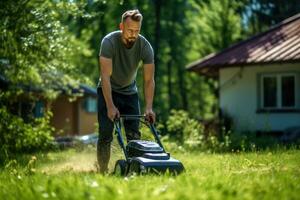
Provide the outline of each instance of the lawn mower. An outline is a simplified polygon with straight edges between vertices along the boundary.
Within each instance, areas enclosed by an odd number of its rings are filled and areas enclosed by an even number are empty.
[[[175,175],[179,174],[184,171],[184,167],[181,162],[171,157],[169,153],[166,152],[161,142],[157,131],[153,123],[151,123],[146,120],[144,115],[121,115],[119,119],[114,122],[115,128],[115,133],[117,137],[118,142],[125,156],[125,159],[117,160],[114,170],[114,174],[121,176],[125,176],[133,174],[162,173],[169,173]],[[154,137],[157,142],[142,140],[131,140],[125,145],[122,135],[122,124],[121,120],[138,120],[149,128]]]

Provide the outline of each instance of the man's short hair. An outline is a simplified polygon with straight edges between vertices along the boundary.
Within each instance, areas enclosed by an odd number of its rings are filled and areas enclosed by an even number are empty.
[[[134,21],[141,22],[143,18],[143,17],[139,10],[137,9],[133,10],[127,10],[127,11],[123,13],[122,18],[122,24],[127,18],[131,18]]]

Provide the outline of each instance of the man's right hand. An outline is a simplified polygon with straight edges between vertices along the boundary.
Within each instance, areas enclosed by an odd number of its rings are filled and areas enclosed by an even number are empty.
[[[116,119],[118,119],[120,117],[120,113],[118,109],[114,105],[107,108],[107,115],[110,120],[113,121]]]

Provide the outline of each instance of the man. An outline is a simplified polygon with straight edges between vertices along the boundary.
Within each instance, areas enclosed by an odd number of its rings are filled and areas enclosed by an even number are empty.
[[[155,122],[155,114],[152,109],[155,83],[154,80],[154,55],[153,50],[150,44],[140,33],[141,26],[143,17],[138,10],[128,10],[122,16],[122,20],[120,24],[120,31],[115,31],[105,36],[102,41],[99,55],[100,71],[100,79],[98,89],[98,111],[99,133],[99,138],[97,148],[97,157],[101,173],[106,173],[108,170],[108,165],[110,157],[110,147],[113,137],[113,121],[118,118],[122,114],[128,114],[135,115],[140,114],[139,102],[138,98],[136,82],[136,76],[139,62],[143,60],[143,69],[145,104],[146,104],[145,113],[146,119],[151,122]],[[124,123],[127,141],[135,139],[140,139],[139,124],[139,120],[125,120]]]

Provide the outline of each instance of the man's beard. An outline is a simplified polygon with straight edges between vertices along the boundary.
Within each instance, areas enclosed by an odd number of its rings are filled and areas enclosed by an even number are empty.
[[[134,44],[136,40],[136,38],[129,38],[125,40],[126,42],[125,46],[128,48],[131,48]]]

